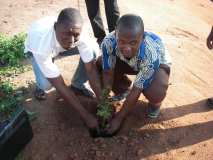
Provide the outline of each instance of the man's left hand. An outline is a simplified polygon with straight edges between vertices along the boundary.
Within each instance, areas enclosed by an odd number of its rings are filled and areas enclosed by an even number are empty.
[[[120,128],[121,126],[121,124],[123,121],[125,119],[118,115],[116,116],[115,116],[109,124],[109,125],[106,131],[107,131],[107,134],[112,135],[116,133]]]

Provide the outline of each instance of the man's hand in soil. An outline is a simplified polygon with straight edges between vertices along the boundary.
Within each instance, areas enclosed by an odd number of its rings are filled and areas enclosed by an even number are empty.
[[[48,78],[49,82],[54,86],[63,99],[67,101],[69,105],[73,107],[80,115],[83,121],[84,121],[88,128],[94,129],[98,127],[98,123],[94,116],[85,109],[80,102],[72,90],[68,88],[64,82],[62,76],[58,76],[60,77],[52,78]]]
[[[209,49],[213,49],[213,27],[212,25],[212,29],[207,39],[207,46]]]
[[[122,121],[124,121],[125,118],[128,114],[132,108],[132,106],[135,106],[136,102],[137,102],[140,95],[142,91],[140,91],[142,90],[136,87],[134,85],[127,97],[126,100],[125,100],[121,110],[120,111],[111,122],[109,125],[109,128],[107,130],[108,134],[113,134],[117,132],[121,125]]]
[[[108,133],[106,134],[112,135],[116,133],[120,128],[122,121],[123,123],[124,118],[122,117],[118,114],[119,115],[117,115],[113,118],[109,124],[109,125],[106,131]]]
[[[85,118],[85,122],[88,128],[93,130],[93,129],[98,131],[99,129],[99,125],[97,120],[93,115],[89,113],[89,115],[88,113],[86,117]]]

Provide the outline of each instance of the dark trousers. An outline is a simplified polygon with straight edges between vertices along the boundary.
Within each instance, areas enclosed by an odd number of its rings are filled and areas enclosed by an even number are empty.
[[[114,70],[113,80],[113,84],[112,89],[115,94],[118,94],[123,93],[128,90],[129,90],[132,82],[127,76],[128,75],[137,75],[138,72],[133,70],[128,64],[121,60],[117,57],[116,58],[116,62]],[[98,57],[97,62],[96,60],[96,65],[98,70],[101,75],[103,71],[102,68],[102,57]]]
[[[104,28],[103,22],[100,13],[100,5],[99,7],[100,0],[85,0],[87,8],[88,15],[93,29],[94,35],[98,40],[102,40],[105,36],[106,34]],[[107,21],[109,32],[113,31],[115,28],[116,23],[120,15],[119,8],[118,10],[117,0],[104,0],[105,8],[105,10]]]
[[[164,64],[161,64],[154,74],[153,80],[151,82],[149,87],[142,91],[144,96],[149,100],[149,103],[159,105],[163,100],[165,98],[168,87],[169,81],[170,71],[170,67]],[[122,93],[123,93],[127,90],[129,90],[131,85],[131,80],[126,76],[129,75],[136,75],[139,73],[138,72],[133,70],[129,65],[118,58],[116,58],[116,63],[114,68],[113,83],[112,89],[113,91],[116,95]],[[100,73],[102,73],[102,57],[99,57],[96,62],[96,65],[99,70]]]

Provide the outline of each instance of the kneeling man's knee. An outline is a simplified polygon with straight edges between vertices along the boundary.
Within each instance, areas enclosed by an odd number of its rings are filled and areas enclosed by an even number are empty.
[[[150,101],[148,102],[155,103],[159,103],[163,101],[166,96],[168,87],[168,84],[163,84],[165,85],[162,85],[154,90],[146,92],[144,92],[144,96]]]

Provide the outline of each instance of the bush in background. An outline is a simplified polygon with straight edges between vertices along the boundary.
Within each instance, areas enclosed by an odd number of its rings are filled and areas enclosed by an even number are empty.
[[[3,66],[14,66],[19,64],[21,62],[19,61],[23,59],[27,56],[24,53],[24,43],[26,36],[26,34],[24,33],[20,33],[11,37],[9,37],[0,33],[0,65]]]

